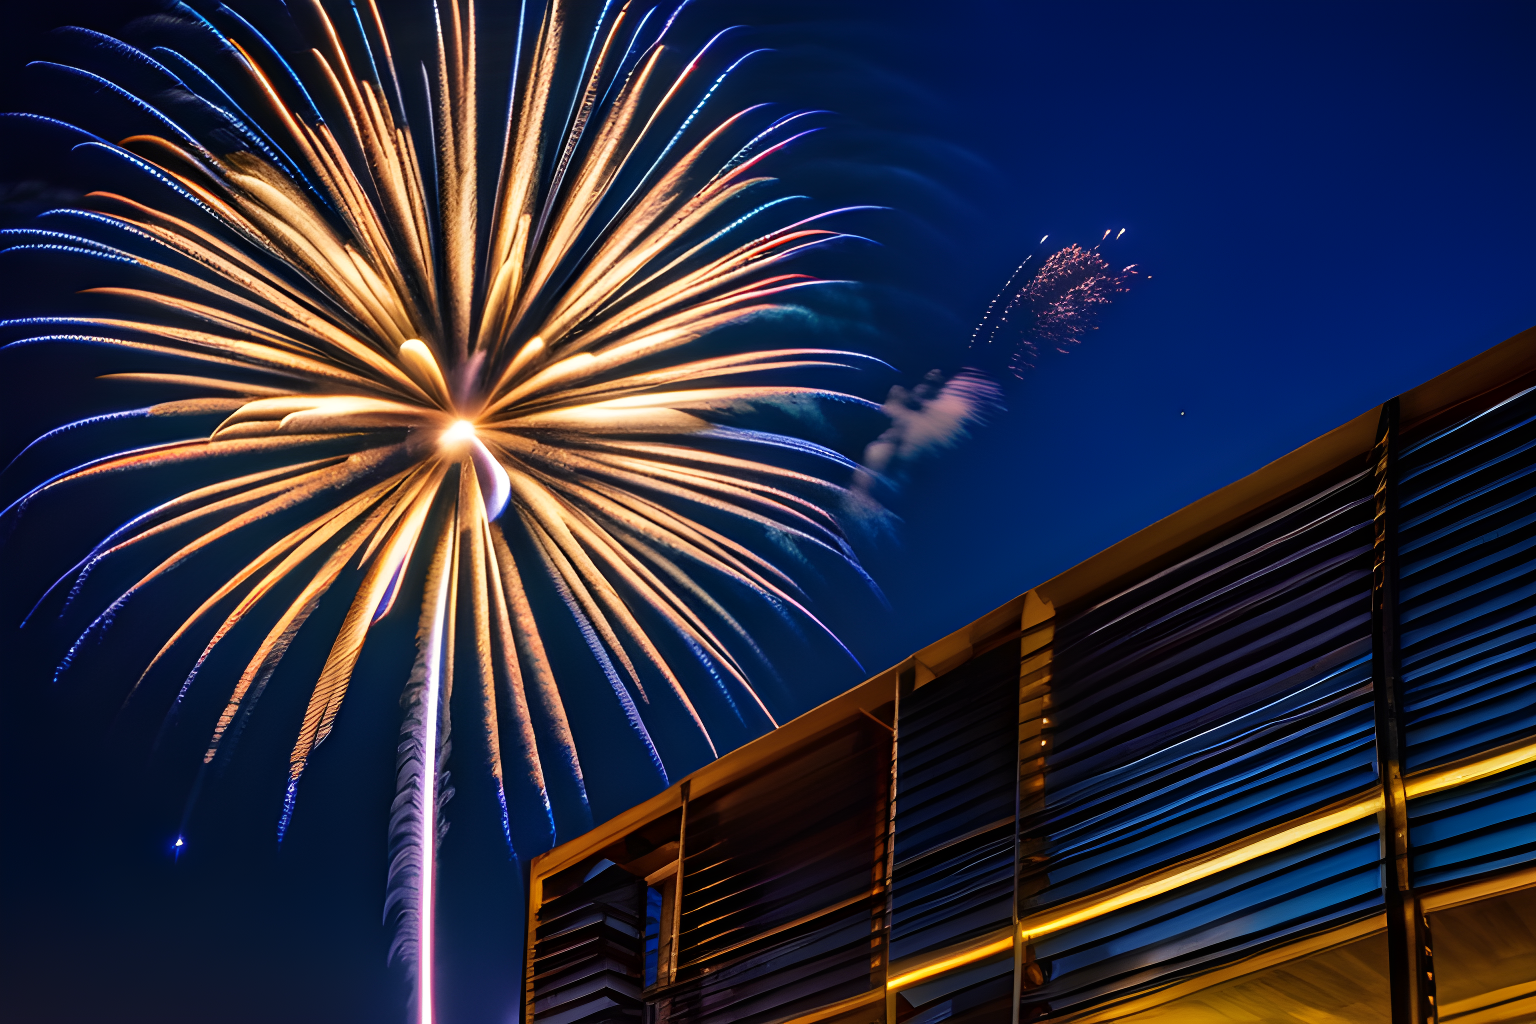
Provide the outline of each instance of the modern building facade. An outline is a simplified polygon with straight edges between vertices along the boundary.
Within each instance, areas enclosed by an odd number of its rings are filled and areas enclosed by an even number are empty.
[[[1536,1021],[1536,329],[1530,330],[1166,518],[531,864],[526,1024],[643,1021],[647,1024],[1010,1024],[1027,1021],[1472,1023]]]

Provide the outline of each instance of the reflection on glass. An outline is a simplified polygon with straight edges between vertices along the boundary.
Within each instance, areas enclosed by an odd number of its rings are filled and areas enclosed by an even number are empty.
[[[1528,887],[1429,914],[1440,1024],[1494,1024],[1536,1020],[1536,887]]]
[[[658,971],[663,900],[663,893],[657,887],[648,887],[646,893],[644,943],[645,973],[645,986],[649,988],[658,982]]]

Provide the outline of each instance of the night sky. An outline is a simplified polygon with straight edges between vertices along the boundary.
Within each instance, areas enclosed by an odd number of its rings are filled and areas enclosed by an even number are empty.
[[[690,14],[701,24],[750,23],[742,38],[779,48],[756,72],[760,92],[838,111],[832,138],[808,147],[793,183],[829,203],[863,198],[896,207],[857,225],[883,247],[849,255],[841,272],[867,282],[854,301],[897,375],[867,383],[872,392],[968,364],[965,342],[979,313],[1022,257],[1126,229],[1104,252],[1145,274],[1081,346],[1006,384],[1007,409],[958,450],[919,466],[890,507],[901,519],[892,532],[860,541],[891,611],[860,594],[828,595],[866,672],[788,647],[780,667],[803,711],[1114,542],[1536,322],[1536,63],[1536,5],[1511,3],[854,3],[699,2]],[[115,728],[101,663],[71,688],[49,686],[58,638],[15,629],[56,555],[34,541],[0,551],[4,780],[4,1017],[12,1022],[400,1021],[404,986],[384,965],[389,933],[380,925],[388,796],[396,723],[392,695],[348,705],[326,750],[338,768],[305,781],[314,812],[279,852],[272,835],[270,772],[239,773],[199,825],[197,849],[175,863],[169,853],[186,772],[149,756],[137,733]],[[518,870],[491,855],[500,828],[461,794],[443,855],[440,1019],[450,1024],[499,1024],[515,1012],[522,919]],[[59,0],[10,8],[0,40],[0,107],[24,107],[28,86],[19,66],[38,51],[41,30],[71,22],[112,30],[129,5]],[[0,353],[1,459],[79,411],[29,377],[47,367]],[[655,786],[621,766],[587,763],[588,776],[614,775],[597,808],[612,815]],[[0,147],[5,182],[30,178],[26,154]],[[7,311],[24,299],[13,279],[0,278]],[[380,643],[372,665],[409,655]],[[25,213],[8,190],[7,227]],[[8,502],[21,482],[0,480]]]

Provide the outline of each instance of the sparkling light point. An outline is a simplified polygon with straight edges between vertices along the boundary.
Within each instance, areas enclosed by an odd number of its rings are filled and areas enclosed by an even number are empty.
[[[474,424],[467,420],[460,419],[447,429],[442,436],[443,444],[454,444],[473,439],[477,433]]]

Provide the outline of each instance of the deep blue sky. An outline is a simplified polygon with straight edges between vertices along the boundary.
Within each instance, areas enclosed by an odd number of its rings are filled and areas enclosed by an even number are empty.
[[[1009,408],[967,446],[921,469],[895,507],[904,519],[897,538],[870,558],[894,610],[855,629],[858,652],[874,671],[1089,555],[1536,321],[1536,64],[1536,8],[1529,3],[1347,4],[952,3],[712,4],[721,22],[751,20],[808,52],[779,66],[788,75],[829,51],[845,55],[844,76],[786,78],[784,91],[825,98],[883,141],[881,189],[912,201],[889,227],[872,273],[911,315],[890,318],[887,351],[910,381],[932,365],[961,366],[970,325],[1011,268],[1047,232],[1053,243],[1096,241],[1105,229],[1127,229],[1113,256],[1150,273],[1078,351],[1046,359],[1008,393]],[[378,925],[382,831],[376,822],[341,818],[282,859],[271,855],[270,823],[224,824],[223,855],[172,868],[145,822],[121,810],[109,762],[59,755],[72,733],[34,691],[47,685],[37,657],[6,628],[5,772],[14,797],[4,823],[7,1017],[19,1021],[383,1021],[399,1013],[398,989],[383,968],[384,931]],[[514,981],[521,896],[504,875],[446,898],[455,926],[443,946],[446,1022],[491,1024]],[[1,84],[10,96],[33,29],[75,19],[110,28],[109,7],[74,1],[32,6],[3,43]],[[805,689],[807,705],[858,678],[852,672]],[[451,847],[480,826],[456,820]]]
[[[1174,510],[1246,474],[1353,416],[1536,322],[1536,159],[1536,73],[1522,54],[1536,36],[1536,8],[1520,4],[1109,4],[970,5],[921,19],[921,33],[892,63],[918,78],[958,141],[998,171],[991,191],[968,197],[990,221],[957,241],[974,260],[949,282],[950,304],[968,321],[1015,256],[1046,232],[1067,241],[1127,227],[1124,243],[1152,280],[1129,295],[1077,352],[1045,360],[1009,395],[1013,411],[924,477],[907,502],[906,571],[882,576],[903,620],[877,662],[893,660]]]

